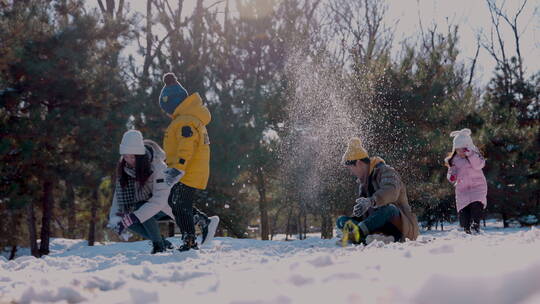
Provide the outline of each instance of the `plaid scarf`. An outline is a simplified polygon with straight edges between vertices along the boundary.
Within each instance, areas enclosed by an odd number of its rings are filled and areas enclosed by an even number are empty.
[[[144,185],[141,186],[139,182],[136,181],[135,176],[135,170],[126,166],[124,169],[125,173],[128,175],[127,184],[124,188],[121,185],[118,177],[116,182],[117,196],[117,201],[123,213],[136,211],[135,210],[137,203],[147,201],[152,197],[152,193],[153,181],[152,175],[148,178]]]

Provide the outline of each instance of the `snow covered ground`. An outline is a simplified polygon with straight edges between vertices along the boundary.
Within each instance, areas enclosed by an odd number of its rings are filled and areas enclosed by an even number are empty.
[[[335,245],[336,240],[322,240],[315,237],[300,241],[276,241],[266,242],[248,239],[216,238],[212,248],[187,253],[173,252],[151,255],[149,242],[116,243],[87,247],[83,240],[52,239],[52,253],[40,260],[26,255],[9,262],[0,256],[0,303],[77,303],[81,302],[100,303],[396,303],[540,303],[540,229],[500,229],[491,224],[482,235],[467,235],[457,230],[426,232],[415,242],[386,244],[374,242],[367,246],[340,248]],[[173,237],[173,243],[178,244],[179,240]]]

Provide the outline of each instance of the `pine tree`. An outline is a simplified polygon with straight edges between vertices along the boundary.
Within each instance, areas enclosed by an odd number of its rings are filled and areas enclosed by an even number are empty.
[[[486,122],[482,131],[482,136],[486,143],[487,160],[486,173],[489,183],[488,199],[490,210],[501,214],[505,227],[508,227],[510,219],[518,219],[522,216],[531,215],[539,216],[538,190],[539,176],[538,160],[540,159],[539,141],[540,127],[538,106],[540,98],[540,90],[538,84],[538,75],[528,80],[521,79],[517,73],[517,60],[512,60],[508,70],[513,71],[510,78],[499,70],[488,86],[482,107],[482,115]]]
[[[118,69],[110,68],[106,58],[108,49],[103,47],[103,42],[115,35],[120,35],[124,29],[101,28],[95,16],[84,13],[82,2],[74,1],[67,7],[63,1],[47,3],[39,1],[27,1],[27,3],[14,2],[0,11],[3,17],[0,23],[2,39],[11,43],[2,45],[0,64],[0,82],[2,86],[14,90],[10,97],[3,99],[5,106],[2,115],[2,128],[6,134],[2,138],[2,174],[7,180],[7,198],[16,198],[22,194],[28,195],[22,204],[31,204],[39,200],[42,205],[41,238],[39,255],[49,254],[48,239],[54,232],[50,222],[54,216],[54,204],[58,199],[55,190],[63,179],[75,176],[80,183],[85,183],[84,187],[97,189],[101,179],[114,164],[110,160],[120,134],[125,120],[121,105],[126,92],[124,84],[118,73]]]

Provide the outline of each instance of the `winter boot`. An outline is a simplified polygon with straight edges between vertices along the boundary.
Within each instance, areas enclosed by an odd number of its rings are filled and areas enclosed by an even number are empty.
[[[174,247],[173,245],[170,241],[166,240],[162,235],[163,245],[165,249],[173,249]]]
[[[480,233],[480,224],[475,222],[476,223],[473,223],[471,227],[472,228],[472,232],[473,230],[476,234]]]
[[[184,243],[184,244],[179,247],[178,250],[182,252],[187,251],[191,249],[198,250],[198,244],[197,244],[195,235],[189,234],[188,234],[183,237]]]
[[[218,226],[220,220],[218,216],[212,216],[212,217],[200,220],[198,224],[199,224],[200,228],[201,228],[202,236],[201,246],[205,244],[210,243],[213,239]]]
[[[351,217],[344,216],[340,216],[336,221],[335,229],[336,233],[337,240],[335,245],[342,246],[343,234],[343,228],[345,224],[350,218]]]
[[[343,237],[342,238],[342,246],[345,247],[347,246],[349,242],[353,243],[354,244],[359,244],[364,241],[365,237],[363,236],[361,231],[358,225],[355,224],[352,220],[348,220],[344,225],[343,229],[342,230]]]
[[[165,246],[164,248],[163,242],[152,242],[152,246],[153,246],[151,253],[152,254],[160,253],[165,251]]]

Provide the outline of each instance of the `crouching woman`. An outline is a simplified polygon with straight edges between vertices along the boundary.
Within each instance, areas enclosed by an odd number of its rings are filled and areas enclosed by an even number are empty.
[[[144,238],[152,241],[152,254],[160,252],[173,248],[172,244],[161,235],[158,222],[159,218],[167,217],[174,218],[171,210],[167,203],[170,187],[165,183],[163,172],[167,167],[164,161],[165,154],[158,144],[150,140],[144,140],[140,131],[130,130],[124,133],[119,150],[121,156],[117,168],[115,189],[109,216],[109,222],[108,226],[121,236],[128,229]]]

